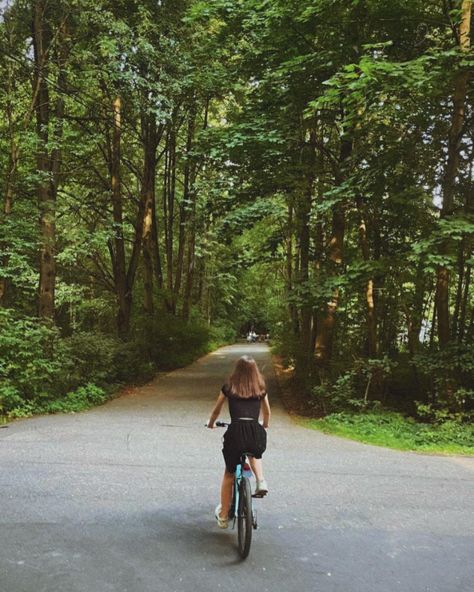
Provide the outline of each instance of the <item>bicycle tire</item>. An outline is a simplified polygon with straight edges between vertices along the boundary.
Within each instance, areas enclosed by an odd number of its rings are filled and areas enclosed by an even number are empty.
[[[244,559],[248,556],[250,550],[253,526],[252,507],[251,487],[249,479],[245,477],[242,477],[240,485],[240,489],[238,515],[237,519],[238,523],[238,547],[241,558]]]

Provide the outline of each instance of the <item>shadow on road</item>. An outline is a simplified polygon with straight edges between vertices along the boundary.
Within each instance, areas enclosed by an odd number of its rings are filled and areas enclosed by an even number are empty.
[[[197,508],[180,515],[163,510],[154,511],[143,514],[138,519],[144,523],[155,532],[160,541],[166,540],[166,553],[179,556],[186,557],[186,561],[205,560],[207,565],[211,564],[215,567],[226,567],[239,564],[243,561],[238,557],[237,544],[237,530],[230,527],[226,530],[218,529],[213,519],[212,508],[207,507]]]

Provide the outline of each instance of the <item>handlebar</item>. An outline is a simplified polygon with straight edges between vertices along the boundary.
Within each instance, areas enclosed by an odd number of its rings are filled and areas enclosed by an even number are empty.
[[[229,422],[216,421],[214,425],[216,427],[227,427],[231,425]],[[208,427],[208,423],[204,424],[204,427]],[[260,420],[259,424],[263,426],[263,424]],[[264,429],[268,429],[268,427]]]
[[[230,424],[231,423],[219,421],[216,421],[214,425],[216,427],[228,427]],[[204,427],[208,427],[208,423],[204,424]]]

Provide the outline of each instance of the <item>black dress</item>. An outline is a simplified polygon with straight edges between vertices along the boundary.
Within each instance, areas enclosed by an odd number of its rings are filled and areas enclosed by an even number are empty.
[[[261,402],[265,397],[267,393],[249,398],[244,398],[234,394],[230,390],[226,383],[221,390],[228,400],[231,423],[224,435],[224,443],[222,451],[225,461],[227,471],[232,473],[235,472],[237,465],[243,452],[251,453],[253,457],[260,459],[266,448],[267,436],[266,431],[258,421],[260,412]]]

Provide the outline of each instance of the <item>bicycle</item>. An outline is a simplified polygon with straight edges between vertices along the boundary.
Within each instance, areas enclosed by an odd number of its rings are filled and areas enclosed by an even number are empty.
[[[252,530],[257,530],[257,516],[252,507],[252,496],[249,476],[251,473],[247,463],[247,457],[252,455],[244,451],[241,456],[234,475],[233,495],[228,517],[233,520],[233,530],[237,521],[238,541],[238,548],[241,558],[244,559],[248,556],[250,549],[252,537]],[[216,421],[215,427],[229,427],[229,423]]]

